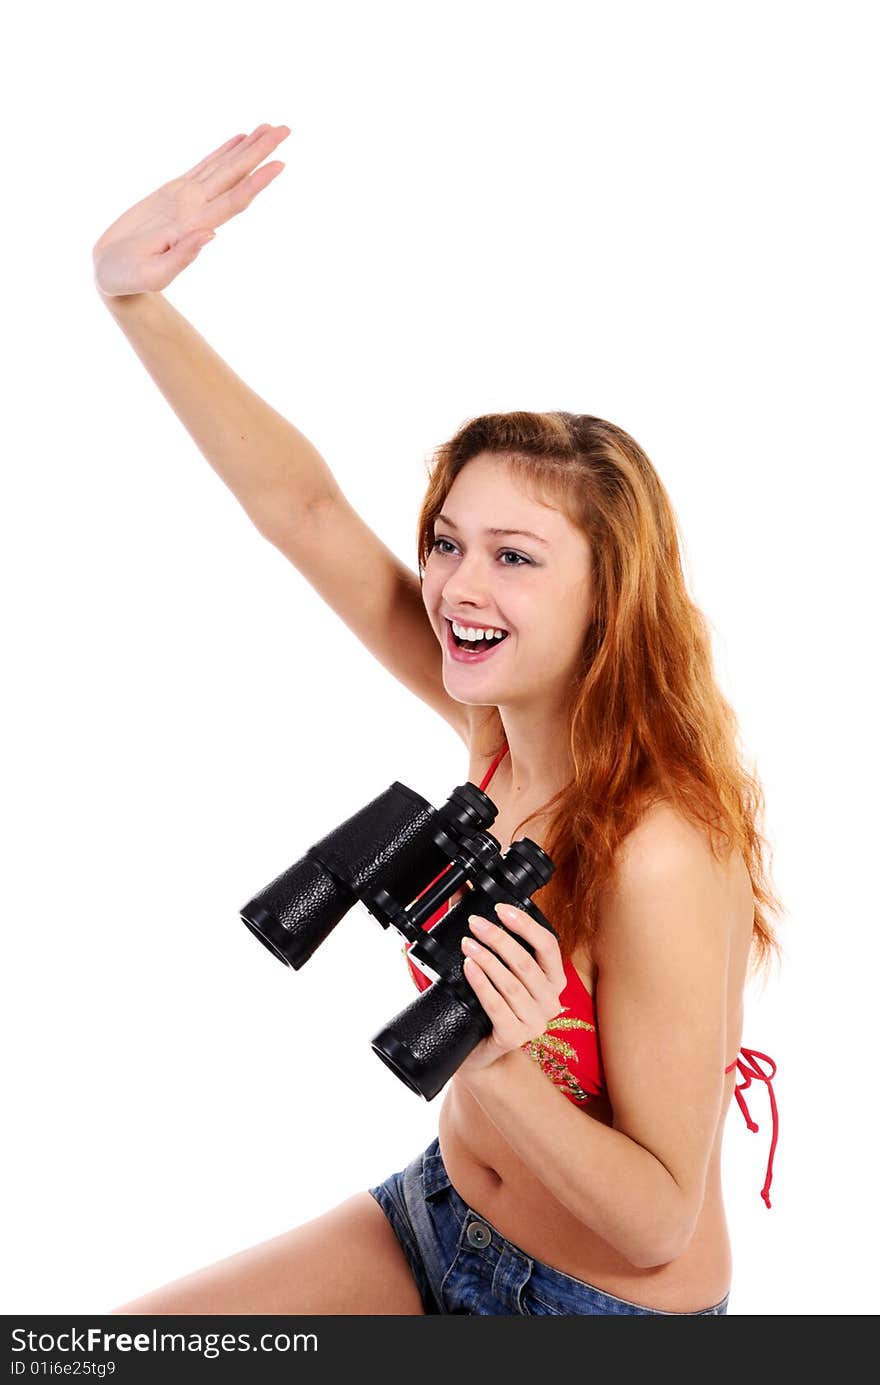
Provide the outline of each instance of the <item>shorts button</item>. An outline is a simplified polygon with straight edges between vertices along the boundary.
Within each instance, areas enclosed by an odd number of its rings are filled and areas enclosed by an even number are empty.
[[[478,1221],[473,1221],[468,1224],[466,1231],[466,1236],[469,1243],[474,1246],[479,1247],[484,1247],[491,1243],[491,1231],[485,1223]]]

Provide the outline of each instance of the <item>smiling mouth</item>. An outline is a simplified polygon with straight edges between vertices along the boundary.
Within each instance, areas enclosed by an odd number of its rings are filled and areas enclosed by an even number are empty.
[[[452,627],[452,622],[446,619],[447,633],[447,640],[451,649],[473,656],[484,656],[492,652],[502,644],[508,638],[509,632],[505,632],[500,639],[493,636],[488,639],[484,636],[474,640],[464,639],[456,635]]]

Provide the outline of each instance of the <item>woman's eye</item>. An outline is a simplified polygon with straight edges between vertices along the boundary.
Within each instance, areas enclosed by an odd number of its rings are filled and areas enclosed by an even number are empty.
[[[512,566],[531,565],[532,560],[512,550],[503,550],[500,556],[502,558],[511,557],[517,560],[512,563],[503,561],[502,566]],[[439,537],[434,539],[432,548],[441,552],[445,552],[445,550],[440,549],[440,545],[447,544],[452,548],[456,547],[452,542],[444,538]]]

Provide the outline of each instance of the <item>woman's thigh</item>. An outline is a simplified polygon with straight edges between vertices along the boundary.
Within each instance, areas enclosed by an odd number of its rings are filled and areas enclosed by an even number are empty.
[[[368,1191],[358,1192],[338,1206],[292,1230],[219,1261],[112,1310],[116,1315],[209,1315],[214,1314],[267,1315],[308,1314],[421,1315],[426,1310],[406,1256],[385,1214]]]

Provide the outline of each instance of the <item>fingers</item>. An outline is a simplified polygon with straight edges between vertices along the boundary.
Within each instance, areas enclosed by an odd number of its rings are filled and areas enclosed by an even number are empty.
[[[290,133],[289,127],[283,126],[273,127],[265,125],[259,127],[248,137],[235,143],[208,164],[199,176],[206,195],[209,199],[218,197],[227,192],[255,169]]]
[[[539,923],[523,910],[505,903],[499,903],[494,907],[503,927],[497,931],[500,937],[509,936],[505,930],[518,934],[525,940],[534,951],[538,963],[548,977],[558,983],[561,990],[564,986],[566,980],[560,951],[558,938],[550,929]]]
[[[233,137],[204,158],[181,176],[188,178],[195,178],[200,176],[229,150],[247,138],[243,133]]]
[[[209,218],[211,226],[219,227],[247,208],[257,195],[282,171],[284,164],[278,160],[270,164],[263,165],[248,178],[239,183],[225,194],[212,200],[206,209],[205,215]]]
[[[514,1009],[508,996],[503,999],[479,962],[472,956],[466,955],[464,959],[464,976],[475,991],[486,1014],[493,1023],[493,1034],[497,1031],[505,1009]]]
[[[476,916],[471,916],[469,922],[475,938],[465,936],[462,940],[462,950],[466,958],[470,957],[489,978],[521,1020],[526,1018],[526,1006],[542,998],[542,989],[547,985],[547,978],[536,960],[502,929]],[[469,981],[472,977],[470,969],[466,969]]]
[[[230,161],[225,157],[234,150],[239,155],[246,150],[252,150],[256,142],[262,139],[263,135],[272,128],[267,122],[255,128],[249,135],[237,136],[205,160],[202,172],[202,177],[209,177],[219,168]]]
[[[489,948],[482,946],[473,939],[465,937],[461,940],[465,961],[465,974],[472,985],[487,977],[492,981],[494,988],[504,996],[508,1004],[519,1014],[524,1002],[528,1003],[532,998],[531,992],[509,967],[502,962]]]

